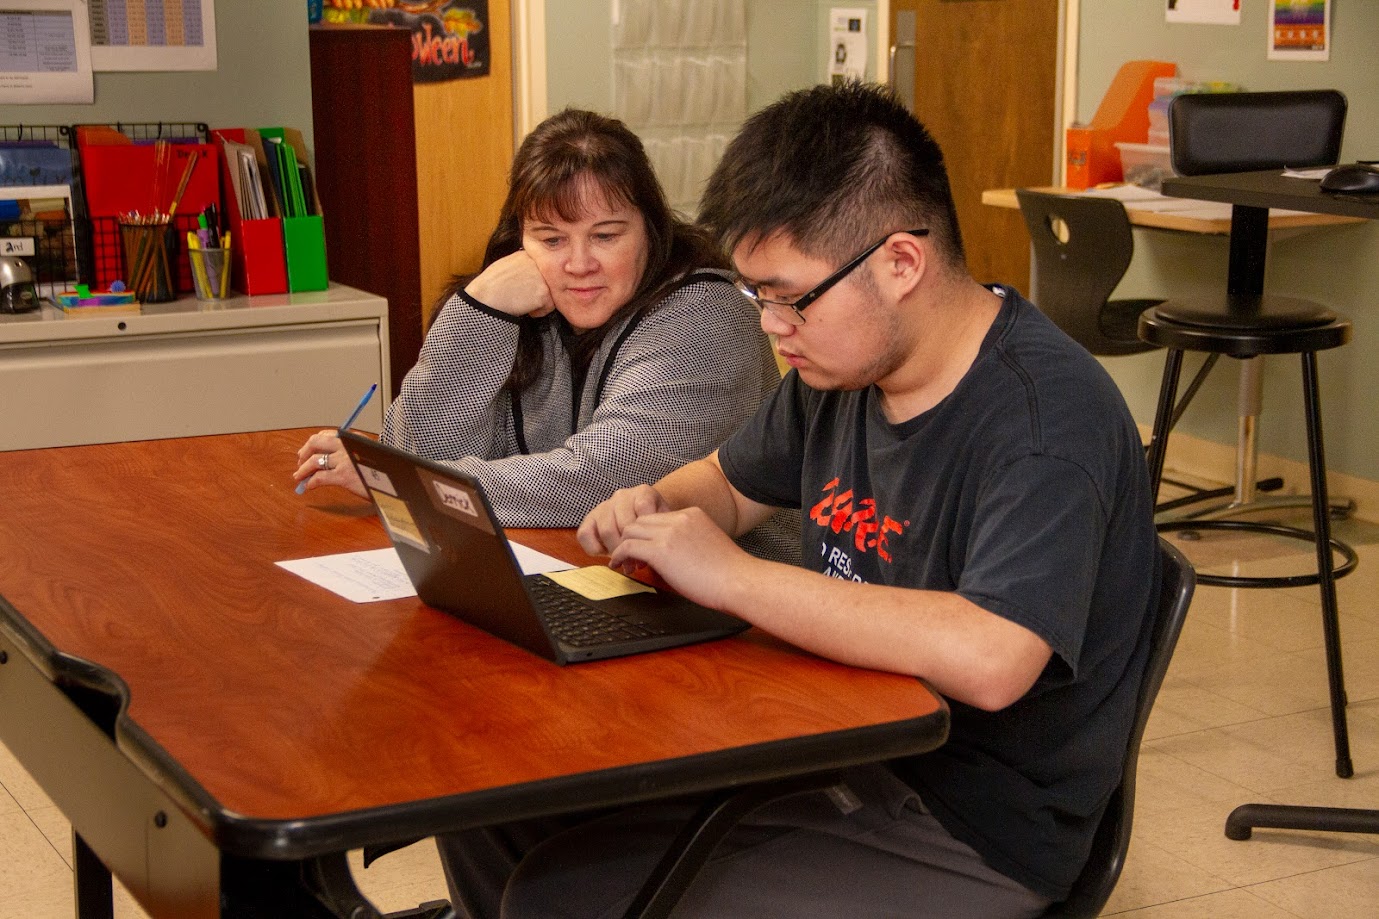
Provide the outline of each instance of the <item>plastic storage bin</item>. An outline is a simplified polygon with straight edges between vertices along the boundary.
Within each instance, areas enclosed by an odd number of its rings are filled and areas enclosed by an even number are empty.
[[[1170,151],[1168,145],[1157,145],[1123,142],[1117,142],[1116,146],[1120,152],[1124,182],[1158,190],[1164,178],[1173,176],[1170,159]]]
[[[1173,96],[1162,96],[1155,99],[1148,107],[1147,113],[1149,121],[1147,143],[1152,146],[1167,146],[1169,141],[1168,114],[1168,106]]]

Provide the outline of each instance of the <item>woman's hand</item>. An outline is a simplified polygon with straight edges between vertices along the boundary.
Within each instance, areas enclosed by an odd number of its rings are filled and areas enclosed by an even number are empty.
[[[301,483],[298,487],[304,492],[319,487],[331,485],[342,487],[361,497],[368,497],[367,492],[334,429],[327,429],[312,435],[298,451],[297,456],[300,465],[293,475],[294,481]]]
[[[486,306],[516,317],[526,316],[541,317],[550,313],[555,307],[551,292],[532,258],[522,249],[494,262],[486,268],[465,287],[465,293]]]

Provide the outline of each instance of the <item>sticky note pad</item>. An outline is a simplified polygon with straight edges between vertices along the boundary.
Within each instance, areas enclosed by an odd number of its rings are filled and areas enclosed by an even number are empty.
[[[635,593],[656,593],[654,588],[629,578],[605,566],[592,566],[588,567],[547,573],[544,576],[590,600],[603,600]]]

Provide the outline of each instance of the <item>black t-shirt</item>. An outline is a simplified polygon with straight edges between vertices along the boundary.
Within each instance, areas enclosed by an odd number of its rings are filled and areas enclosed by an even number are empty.
[[[1026,697],[994,714],[952,701],[950,739],[938,751],[892,764],[951,834],[975,848],[992,867],[1047,897],[1063,899],[1087,858],[1095,828],[1120,774],[1148,643],[1149,611],[1158,603],[1158,570],[1148,475],[1138,432],[1118,390],[1100,365],[1014,290],[994,288],[1005,300],[972,366],[952,393],[931,410],[895,426],[885,420],[876,391],[826,392],[812,390],[792,372],[752,421],[719,450],[727,478],[742,494],[760,503],[802,508],[802,564],[830,576],[886,585],[955,592],[984,609],[1029,628],[1049,643],[1055,654]]]

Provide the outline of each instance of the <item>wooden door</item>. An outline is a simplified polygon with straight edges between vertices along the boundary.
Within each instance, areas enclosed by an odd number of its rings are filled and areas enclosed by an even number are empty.
[[[913,109],[944,150],[971,272],[979,282],[1005,282],[1028,294],[1029,241],[1019,212],[982,205],[979,197],[985,189],[1049,185],[1053,177],[1059,0],[890,0],[890,35],[893,46],[899,38],[897,18],[914,22]],[[907,83],[908,73],[894,75],[901,88]],[[896,54],[898,66],[908,55]]]
[[[507,175],[513,152],[514,136],[511,13],[510,0],[488,0],[490,71],[488,76],[414,86],[421,285],[424,322],[428,325],[439,295],[453,275],[477,271],[506,193]]]

